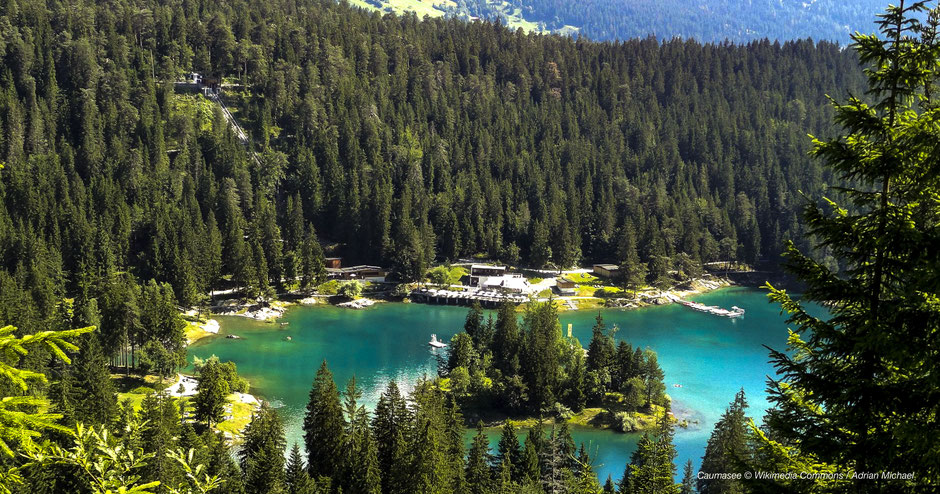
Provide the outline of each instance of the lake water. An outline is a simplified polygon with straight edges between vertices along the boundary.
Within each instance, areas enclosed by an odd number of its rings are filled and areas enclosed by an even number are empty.
[[[322,360],[326,358],[341,391],[349,378],[356,376],[366,406],[373,406],[389,380],[395,379],[405,391],[421,376],[435,376],[437,357],[427,344],[433,332],[446,342],[461,329],[468,309],[460,307],[389,303],[358,311],[325,306],[292,308],[285,316],[286,328],[238,317],[221,317],[222,334],[237,334],[243,338],[235,340],[217,336],[197,342],[189,350],[190,356],[207,357],[213,355],[236,362],[240,374],[251,380],[252,392],[278,406],[287,428],[288,442],[302,443],[301,425],[311,383]],[[763,290],[734,287],[696,296],[689,299],[727,308],[734,304],[747,310],[745,317],[732,319],[700,313],[676,304],[635,310],[603,309],[606,324],[620,327],[615,338],[655,350],[665,374],[667,392],[673,399],[673,412],[698,420],[700,424],[676,430],[677,464],[681,467],[689,458],[698,466],[712,428],[739,389],[744,388],[750,405],[749,414],[759,420],[767,406],[765,391],[767,376],[775,373],[763,344],[783,350],[788,332],[778,305],[769,304]],[[635,434],[623,434],[587,428],[573,429],[574,440],[589,445],[602,483],[609,474],[619,480],[639,437]],[[573,333],[585,346],[589,343],[596,310],[561,313],[562,328],[573,323]]]

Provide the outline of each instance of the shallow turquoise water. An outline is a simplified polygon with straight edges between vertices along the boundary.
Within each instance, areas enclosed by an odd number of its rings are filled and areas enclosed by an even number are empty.
[[[326,359],[341,390],[354,374],[367,405],[373,405],[389,380],[394,378],[405,390],[423,375],[436,375],[436,353],[426,345],[431,333],[446,341],[462,328],[467,308],[416,304],[380,304],[362,311],[325,307],[294,308],[282,320],[291,323],[284,328],[237,317],[220,318],[223,334],[240,334],[239,341],[218,336],[198,342],[190,348],[190,354],[201,357],[213,355],[236,362],[239,372],[251,381],[252,391],[278,406],[287,426],[289,442],[301,441],[301,425],[310,385],[322,359]],[[608,309],[602,310],[607,326],[616,324],[620,329],[615,338],[655,350],[666,375],[667,392],[672,396],[674,413],[699,420],[700,424],[677,430],[675,439],[680,467],[688,458],[698,465],[711,429],[737,391],[743,387],[748,397],[751,415],[759,420],[766,408],[765,389],[767,376],[773,373],[764,344],[783,350],[788,332],[778,306],[769,304],[763,291],[745,288],[728,288],[690,299],[727,308],[735,304],[748,312],[742,319],[731,319],[705,314],[674,304],[631,311]],[[596,459],[595,467],[602,481],[610,474],[618,480],[639,436],[578,428],[573,431],[576,442],[586,442]],[[596,311],[579,311],[561,314],[562,328],[573,323],[573,334],[586,346],[590,339]]]

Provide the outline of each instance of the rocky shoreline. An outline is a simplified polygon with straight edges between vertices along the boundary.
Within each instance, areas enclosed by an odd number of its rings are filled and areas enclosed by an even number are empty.
[[[708,292],[735,285],[730,280],[718,278],[698,278],[669,290],[638,292],[635,298],[620,297],[607,299],[604,307],[611,308],[635,309],[654,305],[667,305],[673,303],[675,298],[684,298],[689,296]]]

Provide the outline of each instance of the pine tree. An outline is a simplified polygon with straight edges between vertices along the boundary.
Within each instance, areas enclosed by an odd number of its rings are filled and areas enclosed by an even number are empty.
[[[377,446],[377,454],[382,484],[382,492],[387,493],[406,493],[408,482],[408,451],[405,437],[411,425],[411,415],[395,381],[391,381],[377,403],[372,422],[372,428]]]
[[[308,476],[298,444],[294,443],[290,452],[285,469],[285,480],[286,492],[289,494],[314,494],[315,490],[315,482]]]
[[[855,48],[866,71],[872,104],[852,96],[846,104],[835,104],[835,122],[845,127],[845,134],[826,141],[814,140],[813,156],[821,159],[848,185],[838,191],[848,204],[810,202],[803,213],[811,235],[845,267],[837,271],[801,252],[793,243],[786,244],[785,265],[807,286],[801,301],[771,286],[770,298],[790,314],[789,323],[797,326],[788,339],[788,351],[773,351],[770,356],[781,377],[770,382],[770,399],[774,406],[766,419],[775,441],[758,434],[763,450],[785,450],[790,461],[845,471],[871,472],[900,470],[920,472],[912,482],[854,480],[850,488],[857,491],[936,489],[940,481],[935,445],[940,443],[940,430],[935,425],[940,388],[930,384],[936,369],[936,323],[940,308],[936,303],[937,256],[927,255],[938,243],[936,220],[938,216],[935,142],[938,137],[935,95],[930,89],[937,79],[936,65],[940,44],[919,38],[917,17],[925,10],[924,2],[903,2],[890,6],[877,22],[884,36],[854,34]],[[810,315],[805,302],[823,303],[829,310],[824,317]]]
[[[506,377],[518,374],[520,369],[519,354],[521,339],[515,307],[508,303],[502,303],[498,309],[492,348],[494,352],[495,367],[501,371]]]
[[[616,350],[614,344],[613,338],[606,333],[606,326],[599,311],[595,323],[592,329],[592,338],[588,348],[588,353],[586,365],[588,371],[599,371],[608,369],[613,359]]]
[[[317,239],[312,225],[310,225],[304,238],[301,253],[301,263],[302,267],[301,284],[301,288],[306,290],[318,285],[326,281],[326,274],[322,249]]]
[[[684,472],[680,487],[679,494],[694,494],[696,488],[695,484],[696,478],[691,459],[687,461],[687,462],[684,468]]]
[[[549,301],[528,308],[524,318],[525,333],[523,351],[524,361],[523,370],[530,398],[529,407],[533,410],[539,410],[553,405],[555,401],[555,395],[559,378],[559,348],[561,344],[561,333],[556,310],[553,302]]]
[[[716,424],[707,444],[700,471],[706,473],[744,473],[743,466],[749,462],[747,446],[749,426],[748,419],[745,414],[747,404],[743,389],[736,394],[734,400]],[[720,493],[744,493],[744,486],[741,480],[703,477],[697,480],[697,489],[701,494]]]
[[[332,478],[341,471],[342,464],[345,423],[337,389],[332,375],[324,359],[317,372],[310,393],[303,425],[305,447],[308,455],[308,472],[312,478],[328,477]]]
[[[111,379],[108,364],[102,352],[96,332],[88,335],[84,338],[83,349],[74,360],[76,367],[73,372],[76,380],[71,385],[73,390],[78,392],[74,395],[74,420],[88,424],[97,424],[108,425],[116,418],[118,409],[116,386]]]
[[[523,453],[515,428],[510,420],[507,420],[503,427],[497,448],[496,463],[500,466],[504,464],[508,465],[511,469],[510,474],[510,480],[522,480],[523,466]]]
[[[285,488],[284,454],[286,445],[283,426],[275,410],[266,402],[262,402],[261,408],[255,413],[244,431],[244,442],[239,452],[240,465],[245,477],[245,487],[249,492],[266,493],[281,493]]]
[[[491,456],[489,450],[488,439],[484,431],[482,422],[478,422],[477,432],[472,441],[467,460],[465,477],[466,479],[468,492],[472,494],[486,494],[492,492],[494,487],[493,476],[491,465]]]
[[[344,401],[344,405],[347,422],[344,436],[342,468],[339,477],[334,483],[345,492],[350,492],[366,494],[381,494],[381,482],[377,448],[369,425],[368,414],[363,406],[357,404],[362,392],[357,388],[354,376],[347,384]]]
[[[230,392],[229,382],[225,378],[221,365],[217,358],[210,358],[198,369],[199,377],[194,398],[195,408],[194,413],[196,418],[211,427],[215,423],[221,421],[224,414],[224,407],[226,398]]]

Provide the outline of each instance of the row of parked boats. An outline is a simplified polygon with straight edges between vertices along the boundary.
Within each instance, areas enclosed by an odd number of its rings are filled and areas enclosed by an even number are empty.
[[[745,310],[736,306],[732,306],[731,309],[726,309],[716,306],[709,306],[699,303],[682,300],[678,300],[677,302],[694,310],[720,316],[734,318],[744,316]]]

